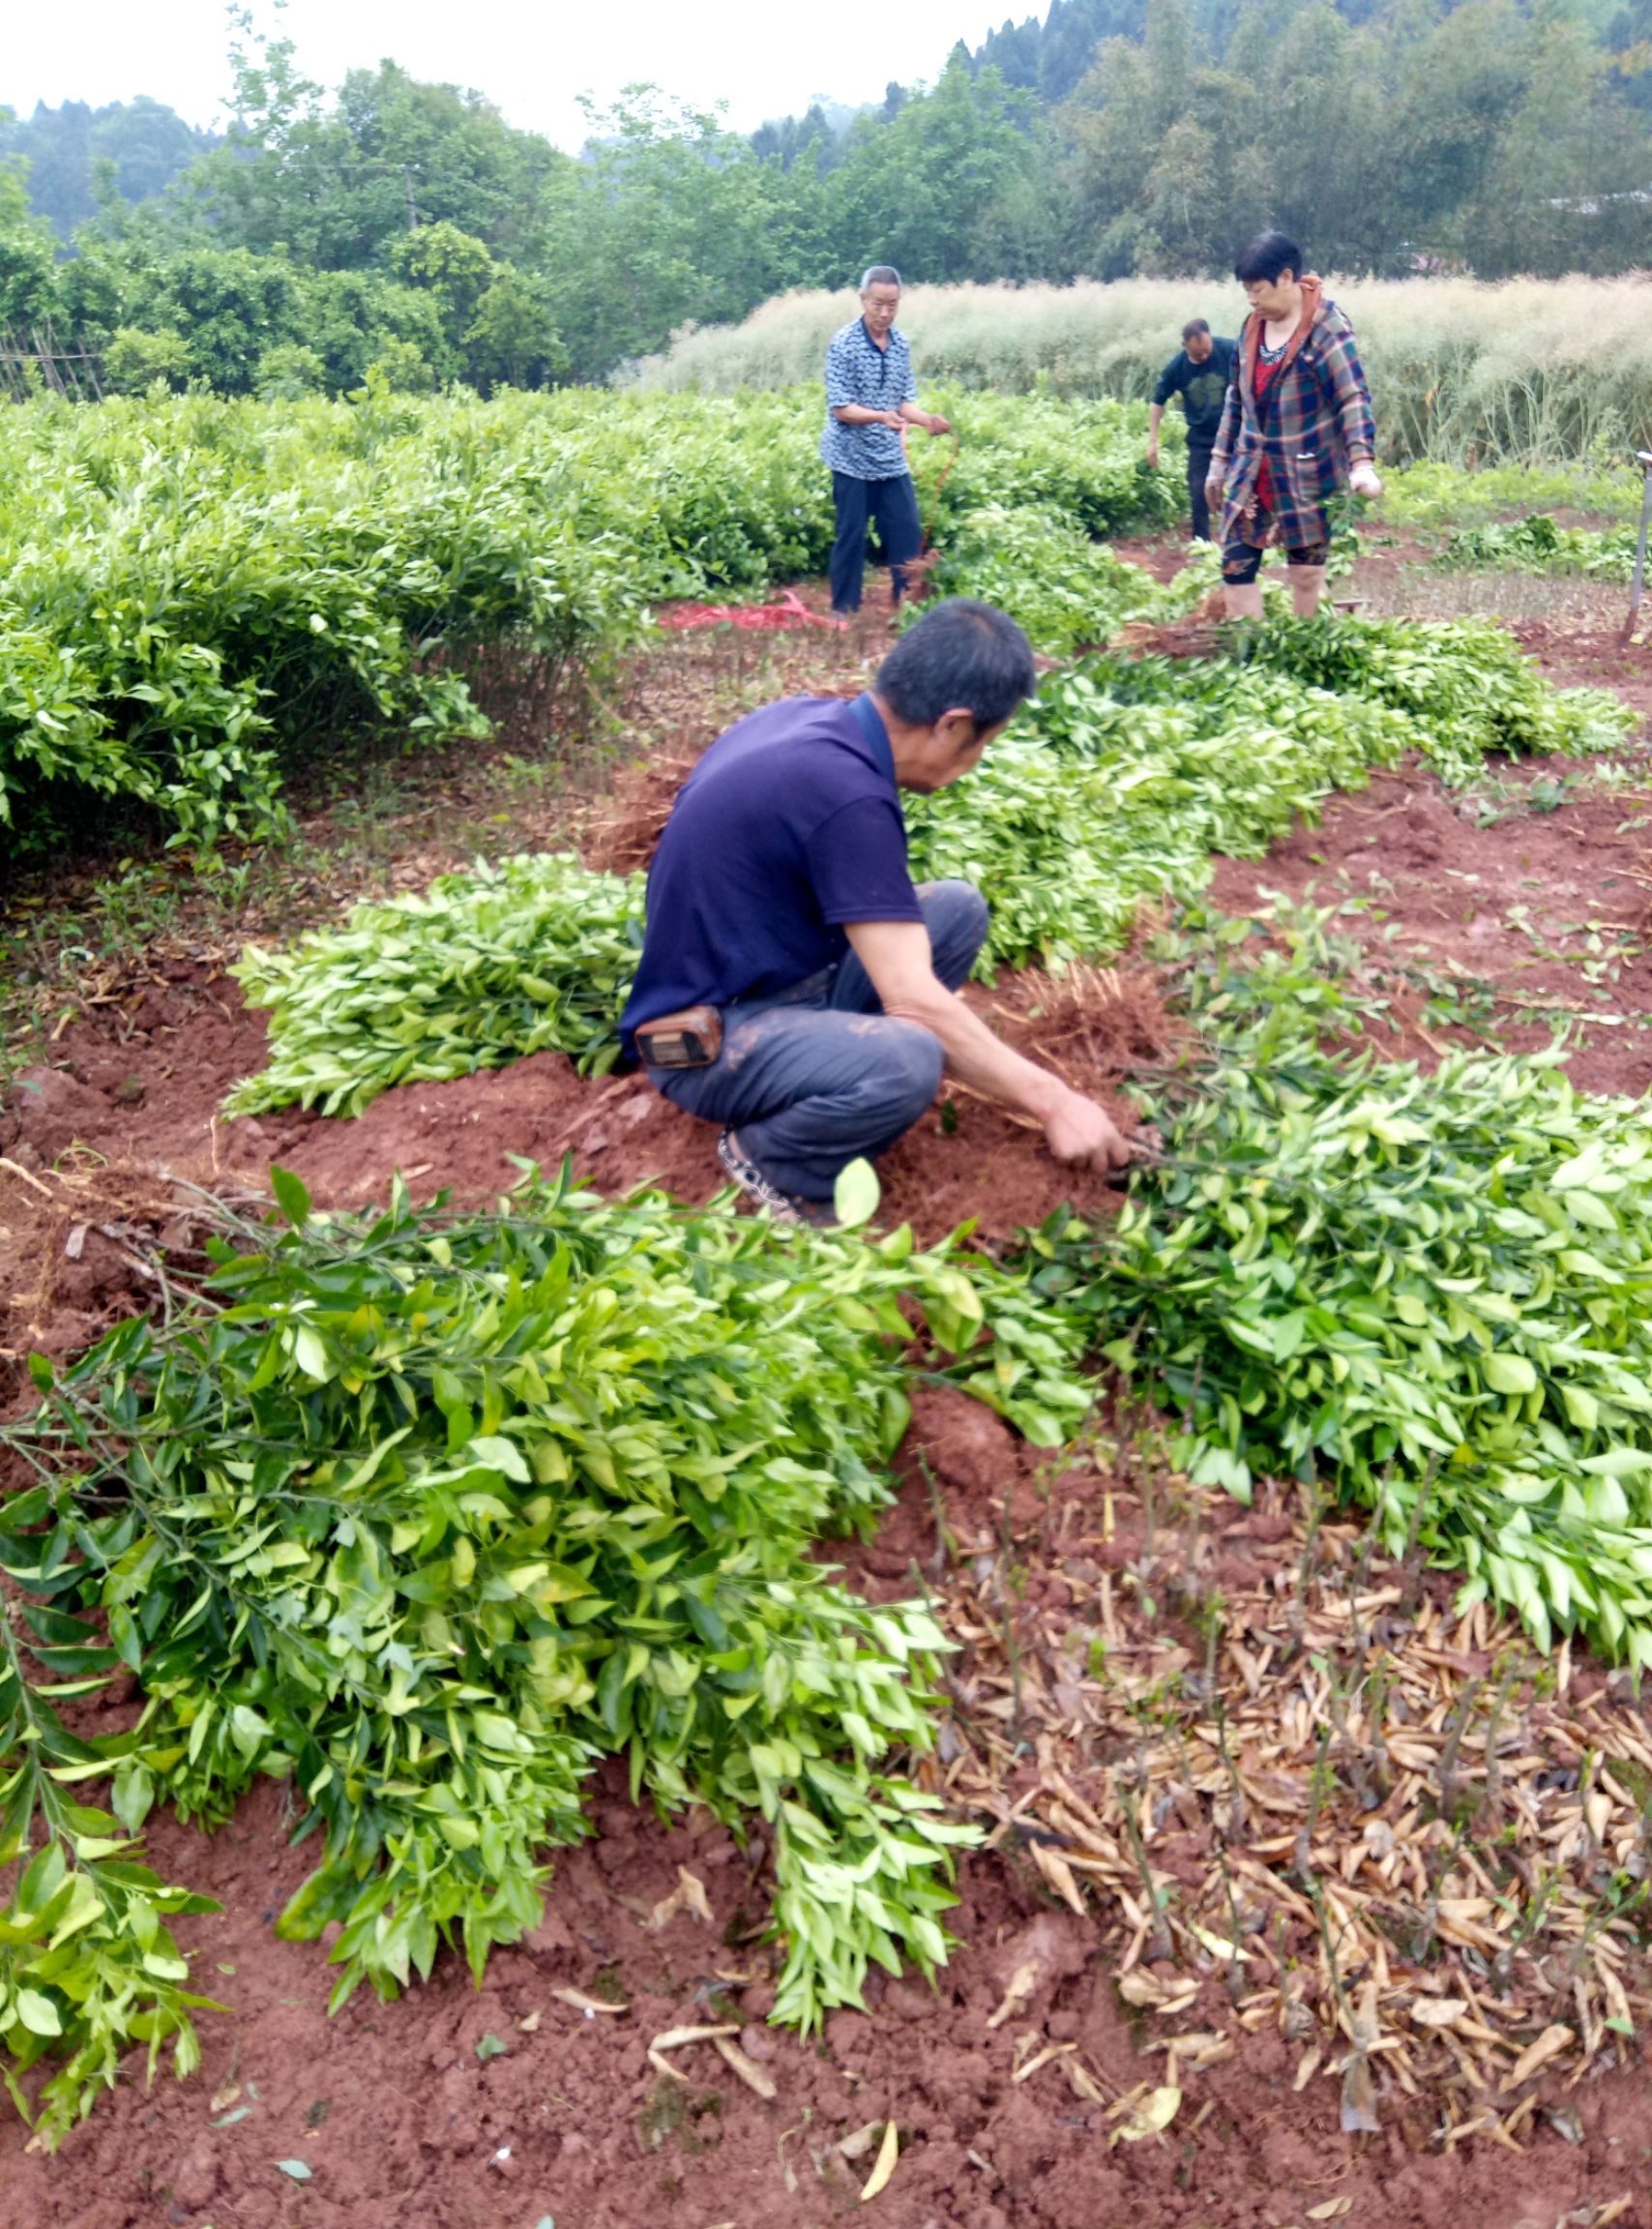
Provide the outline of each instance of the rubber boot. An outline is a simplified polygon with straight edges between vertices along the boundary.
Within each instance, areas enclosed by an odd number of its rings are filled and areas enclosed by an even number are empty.
[[[1319,609],[1325,585],[1327,567],[1303,567],[1287,568],[1295,616],[1299,618],[1313,618]]]
[[[1262,589],[1259,580],[1249,583],[1224,583],[1224,613],[1227,621],[1250,620],[1261,621],[1264,613]]]

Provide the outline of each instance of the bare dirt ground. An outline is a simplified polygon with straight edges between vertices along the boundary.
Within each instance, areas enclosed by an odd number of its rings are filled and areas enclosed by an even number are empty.
[[[215,2223],[218,2229],[532,2229],[546,2218],[579,2229],[827,2227],[851,2215],[887,2121],[899,2124],[901,2157],[872,2214],[898,2229],[1108,2229],[1126,2220],[1177,2229],[1271,2229],[1327,2219],[1414,2229],[1643,2222],[1652,2131],[1641,2072],[1610,2038],[1588,2078],[1513,2079],[1541,2013],[1504,2004],[1482,1978],[1471,2034],[1497,2020],[1493,2045],[1443,2039],[1417,2019],[1475,1971],[1472,1936],[1446,1974],[1413,1968],[1397,1947],[1343,1958],[1343,1986],[1376,2005],[1376,2134],[1350,2138],[1341,2125],[1356,2053],[1291,2012],[1314,1997],[1315,1929],[1301,1895],[1250,1853],[1301,1822],[1313,1739],[1239,1749],[1254,1825],[1227,1840],[1252,1961],[1237,1988],[1198,1947],[1165,1961],[1132,1922],[1113,1789],[1140,1737],[1103,1697],[1158,1686],[1200,1649],[1186,1619],[1145,1613],[1131,1582],[1146,1573],[1172,1602],[1182,1582],[1220,1580],[1231,1603],[1234,1660],[1248,1676],[1283,1659],[1259,1717],[1282,1729],[1313,1691],[1312,1658],[1347,1632],[1348,1575],[1386,1615],[1382,1638],[1438,1661],[1442,1716],[1507,1642],[1489,1622],[1454,1632],[1441,1586],[1357,1560],[1353,1529],[1331,1529],[1295,1656],[1274,1574],[1301,1567],[1301,1513],[1266,1496],[1249,1512],[1210,1496],[1176,1503],[1081,1463],[1050,1478],[987,1412],[945,1392],[921,1401],[900,1505],[847,1567],[874,1597],[906,1591],[921,1567],[963,1641],[940,1754],[957,1800],[993,1829],[994,1851],[964,1863],[958,1950],[936,1989],[875,1978],[866,2013],[841,2012],[810,2042],[772,2031],[760,1837],[744,1849],[703,1819],[669,1828],[632,1807],[611,1772],[592,1800],[593,1842],[559,1856],[544,1926],[493,1961],[481,1992],[450,1958],[429,1985],[388,2006],[360,1996],[332,2019],[318,1951],[275,1941],[270,1920],[306,1871],[280,1790],[263,1787],[211,1838],[158,1821],[154,1861],[224,1904],[188,1930],[203,1980],[234,2007],[205,2024],[206,2065],[191,2084],[126,2082],[50,2161],[22,2153],[20,2127],[0,2130],[8,2223],[85,2229]],[[1310,1831],[1313,1861],[1347,1900],[1383,1886],[1384,1829],[1414,1815],[1412,1771],[1375,1812],[1325,1807]],[[1213,1887],[1211,1811],[1167,1744],[1146,1834],[1157,1878]],[[1639,1726],[1629,1701],[1579,1666],[1553,1706],[1521,1730],[1550,1759],[1557,1823],[1577,1809],[1577,1739],[1602,1734],[1596,1710]],[[661,2075],[646,2053],[662,2031],[704,2023],[730,2028],[768,2096],[698,2044],[673,2055],[684,2080]],[[1167,2135],[1132,2138],[1143,2095],[1171,2082],[1183,2097]],[[653,1920],[683,1870],[701,1886],[713,1917]],[[1021,1651],[1013,1675],[995,1630],[1008,1603]],[[1068,1906],[1059,1867],[1109,1891]],[[1446,2102],[1480,2126],[1448,2144]],[[1272,1928],[1251,1907],[1274,1880]],[[1109,1679],[1085,1669],[1105,1634]],[[1418,2084],[1428,2045],[1447,2075]]]
[[[307,1868],[279,1788],[261,1788],[217,1836],[154,1822],[152,1861],[225,1907],[179,1929],[228,2011],[204,2021],[205,2069],[188,2085],[133,2072],[52,2160],[26,2152],[21,2125],[0,2122],[0,2223],[14,2229],[820,2229],[852,2215],[887,2120],[900,2126],[900,2160],[866,2217],[905,2229],[1298,2229],[1327,2220],[1402,2229],[1650,2229],[1652,2112],[1634,2041],[1604,2028],[1591,1973],[1554,1972],[1555,2001],[1497,1991],[1471,1918],[1442,1971],[1370,1922],[1413,1840],[1434,1897],[1466,1914],[1481,1893],[1420,1827],[1450,1715],[1512,1640],[1489,1621],[1456,1623],[1436,1583],[1372,1559],[1344,1528],[1308,1551],[1294,1501],[1244,1510],[1142,1473],[1124,1426],[1064,1468],[1040,1464],[988,1412],[940,1392],[919,1401],[899,1506],[847,1565],[870,1593],[930,1589],[959,1643],[937,1772],[994,1843],[962,1865],[959,1949],[935,1990],[892,1980],[807,2043],[764,2026],[772,1983],[760,1836],[744,1849],[700,1819],[666,1827],[599,1783],[590,1844],[557,1857],[545,1925],[473,1987],[457,1958],[397,2005],[359,1998],[330,2020],[321,1954],[276,1941],[271,1920]],[[510,1153],[575,1162],[604,1191],[658,1179],[692,1201],[717,1189],[711,1135],[631,1080],[584,1083],[558,1057],[384,1096],[356,1123],[294,1114],[225,1124],[222,1092],[260,1059],[261,1028],[222,971],[230,950],[183,931],[97,976],[0,1120],[0,1348],[71,1352],[153,1294],[152,1247],[188,1251],[190,1185],[263,1188],[273,1159],[298,1170],[323,1204],[360,1204],[400,1169],[416,1193],[485,1199],[511,1182]],[[1374,903],[1348,925],[1364,936],[1399,925],[1395,1048],[1430,1058],[1451,1042],[1547,1043],[1555,1019],[1576,1025],[1572,1071],[1588,1087],[1640,1092],[1652,1075],[1644,803],[1574,768],[1509,768],[1466,806],[1416,772],[1386,775],[1255,863],[1220,867],[1216,901],[1242,909],[1265,890]],[[819,628],[751,646],[690,641],[639,664],[621,710],[646,739],[645,762],[595,795],[514,814],[500,849],[579,842],[594,863],[638,864],[684,764],[745,703],[799,686],[857,689],[889,635],[879,614],[845,638]],[[1075,1194],[1034,1133],[961,1096],[884,1163],[886,1208],[934,1237],[967,1215],[1004,1235]],[[1325,1700],[1312,1663],[1346,1645],[1348,1603],[1378,1594],[1386,1647],[1419,1678],[1414,1760],[1376,1805],[1310,1803],[1313,1735]],[[1242,1761],[1255,1815],[1217,1830],[1223,1769],[1202,1757],[1202,1706],[1147,1757],[1127,1698],[1197,1687],[1196,1602],[1215,1585],[1231,1607],[1221,1676],[1280,1738]],[[1152,975],[1128,966],[1099,984],[1089,1042],[1053,1033],[1030,978],[981,995],[1020,1040],[1106,1092],[1175,1041]],[[1640,1739],[1634,1699],[1581,1661],[1521,1729],[1546,1786],[1535,1815],[1554,1847],[1578,1851],[1578,1758]],[[1652,657],[1535,618],[1526,640],[1561,679],[1602,681],[1652,708]],[[1146,1933],[1124,1798],[1133,1759],[1145,1859],[1206,1925],[1166,1962]],[[695,2044],[670,2080],[646,2056],[658,2032],[700,2021],[730,2024],[772,2097]],[[443,814],[411,817],[379,886],[417,884],[453,860]],[[1335,1973],[1300,1883],[1312,1874],[1348,1904]],[[684,1867],[702,1883],[714,1920],[649,1921]],[[1473,2008],[1454,2041],[1411,2012],[1450,1985]],[[1163,2133],[1139,2132],[1142,2100],[1169,2083],[1183,2095]],[[1371,2080],[1375,2132],[1343,2132],[1350,2084]],[[1228,1910],[1252,1947],[1242,1968],[1219,1954]],[[1527,2049],[1559,2023],[1571,2039],[1525,2074]],[[1227,1856],[1255,1866],[1227,1905]]]

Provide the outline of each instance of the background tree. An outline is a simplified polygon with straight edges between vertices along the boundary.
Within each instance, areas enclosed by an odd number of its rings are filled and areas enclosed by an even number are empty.
[[[759,156],[746,137],[728,131],[720,117],[669,103],[654,87],[638,84],[608,111],[589,110],[593,135],[573,181],[559,179],[534,244],[532,264],[546,275],[575,377],[601,378],[620,361],[658,347],[681,323],[736,318],[772,291],[811,277],[812,216],[821,183],[800,164],[786,172],[779,155]]]
[[[975,72],[961,50],[952,57],[931,94],[905,102],[889,121],[863,118],[852,129],[842,163],[828,177],[829,235],[843,244],[841,258],[827,278],[839,284],[869,260],[885,258],[911,275],[934,282],[1038,276],[1048,246],[1045,235],[1048,206],[1045,146],[1035,97],[1009,84],[994,67]]]
[[[27,166],[22,157],[0,158],[0,327],[26,330],[49,319],[58,306],[54,244],[49,226],[32,212],[27,190]]]
[[[130,204],[162,193],[214,141],[213,134],[193,129],[163,103],[143,97],[96,108],[73,101],[53,109],[40,104],[26,121],[0,115],[0,155],[19,155],[27,161],[30,198],[35,213],[45,218],[61,241],[68,243],[75,227],[96,214],[95,174],[101,162],[110,163],[114,191]]]
[[[120,378],[201,379],[233,394],[312,384],[349,393],[369,379],[411,388],[604,379],[687,324],[736,320],[778,290],[846,282],[874,256],[927,281],[1227,274],[1237,241],[1267,222],[1291,229],[1326,273],[1619,271],[1643,263],[1652,194],[1652,0],[1051,0],[1047,15],[1004,22],[973,53],[959,44],[930,87],[896,85],[856,114],[822,102],[747,136],[641,84],[597,114],[580,160],[509,125],[477,92],[417,80],[393,62],[350,74],[333,94],[302,75],[289,42],[257,38],[238,15],[232,55],[233,127],[211,145],[156,100],[39,111],[26,127],[0,114],[0,163],[13,152],[0,210],[0,312],[15,321],[53,314],[93,346],[118,346]]]

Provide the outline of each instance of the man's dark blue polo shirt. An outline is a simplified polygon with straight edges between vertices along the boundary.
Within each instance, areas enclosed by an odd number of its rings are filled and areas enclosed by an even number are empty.
[[[860,921],[919,921],[924,917],[908,870],[906,838],[887,731],[870,696],[854,701],[808,697],[784,700],[744,718],[710,746],[680,793],[649,872],[645,947],[621,1025],[628,1054],[636,1025],[702,1001],[720,1007],[780,992],[844,959],[848,946],[842,924]]]

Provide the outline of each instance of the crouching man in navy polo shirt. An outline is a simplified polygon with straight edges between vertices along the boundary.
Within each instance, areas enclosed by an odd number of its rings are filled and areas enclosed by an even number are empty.
[[[991,606],[958,598],[936,606],[899,641],[860,698],[792,698],[744,718],[710,746],[679,794],[649,874],[645,948],[621,1026],[627,1047],[674,1104],[723,1125],[717,1151],[736,1184],[779,1218],[828,1221],[836,1179],[846,1163],[892,1147],[931,1102],[944,1073],[1040,1121],[1056,1159],[1104,1171],[1126,1163],[1130,1149],[1104,1108],[1006,1046],[958,996],[986,939],[988,910],[979,891],[960,879],[913,886],[899,791],[935,792],[971,770],[1036,685],[1032,652],[1018,625]]]

